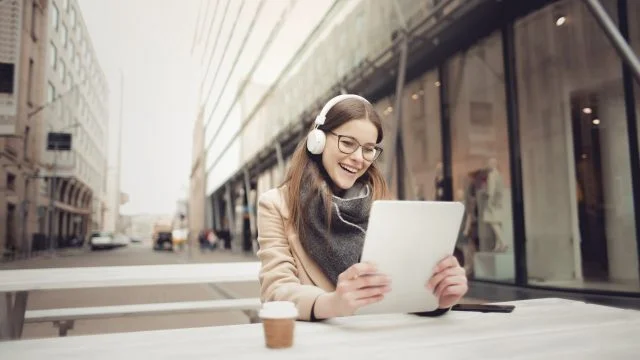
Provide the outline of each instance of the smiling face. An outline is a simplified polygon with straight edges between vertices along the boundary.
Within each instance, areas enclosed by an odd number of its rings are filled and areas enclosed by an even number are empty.
[[[326,133],[327,138],[325,147],[322,156],[322,163],[324,168],[336,187],[341,190],[348,190],[353,186],[357,179],[361,177],[367,170],[371,166],[372,162],[367,160],[363,157],[363,148],[359,147],[351,154],[346,154],[339,149],[338,142],[338,135],[353,138],[360,144],[365,147],[375,145],[378,138],[378,131],[375,125],[370,121],[366,119],[356,119],[347,122],[337,127]],[[352,141],[348,139],[345,141]]]

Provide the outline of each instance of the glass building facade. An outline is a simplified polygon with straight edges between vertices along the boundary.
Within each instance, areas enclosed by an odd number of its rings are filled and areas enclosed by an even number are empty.
[[[424,18],[436,23],[454,15],[451,28],[465,29],[424,35],[435,45],[417,44],[409,53],[401,102],[396,99],[397,52],[389,52],[391,67],[361,75],[374,78],[391,73],[387,80],[354,82],[365,85],[349,88],[350,81],[336,81],[350,91],[370,97],[383,118],[386,135],[384,156],[377,161],[395,163],[391,187],[397,198],[465,202],[468,213],[456,250],[471,279],[531,287],[640,296],[638,209],[640,196],[640,170],[638,146],[640,135],[636,117],[640,109],[640,90],[630,71],[583,0],[535,1],[523,5],[502,3],[461,10],[470,4],[453,1],[425,1],[426,7],[414,7],[407,1],[399,1],[409,28]],[[281,135],[266,142],[269,155],[248,163],[248,181],[237,176],[208,194],[220,213],[233,211],[224,202],[243,203],[251,210],[258,194],[278,185],[294,145],[306,134],[306,126],[317,106],[312,99],[310,105],[281,121],[280,128],[299,121],[299,130],[288,132],[269,130]],[[603,6],[636,53],[640,55],[640,1],[601,0]],[[344,19],[344,24],[366,30],[371,23],[371,9],[379,2],[363,1]],[[389,150],[397,103],[402,104],[401,135],[397,152]],[[282,87],[282,98],[294,94],[293,87]],[[265,108],[263,124],[276,121]],[[343,46],[359,47],[348,37]],[[366,58],[372,49],[355,51]],[[320,105],[326,98],[313,96]],[[375,49],[383,49],[385,44],[375,43]],[[212,217],[214,226],[223,222]],[[309,71],[318,74],[311,65]]]

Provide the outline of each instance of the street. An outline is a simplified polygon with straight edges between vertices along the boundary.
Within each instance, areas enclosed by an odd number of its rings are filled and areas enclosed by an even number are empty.
[[[32,310],[71,307],[102,306],[220,299],[225,297],[217,288],[209,285],[176,285],[93,289],[78,289],[58,291],[36,291],[29,294],[27,309]],[[118,266],[135,265],[176,264],[189,262],[187,251],[182,252],[154,252],[149,243],[132,243],[125,247],[110,250],[92,251],[85,249],[77,249],[64,251],[52,258],[41,257],[33,259],[16,261],[0,265],[0,269],[53,268],[62,267]],[[76,321],[74,329],[70,330],[68,336],[137,331],[210,326],[249,323],[248,317],[240,311],[223,312],[127,317]],[[256,261],[257,257],[228,251],[218,251],[202,253],[196,248],[192,254],[191,262],[221,262]],[[51,322],[50,323],[24,324],[23,339],[59,336],[57,330]],[[227,284],[222,287],[224,292],[243,297],[259,297],[259,287],[257,283]]]

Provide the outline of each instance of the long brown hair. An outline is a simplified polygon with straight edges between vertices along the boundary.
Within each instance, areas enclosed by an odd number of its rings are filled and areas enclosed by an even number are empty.
[[[306,149],[306,136],[299,143],[293,155],[287,175],[282,185],[286,185],[287,206],[289,211],[289,222],[302,239],[303,235],[303,213],[305,204],[300,195],[302,182],[307,179],[307,174],[311,179],[311,183],[306,185],[311,186],[311,193],[318,193],[325,182],[330,181],[322,164],[322,155],[313,155]],[[318,128],[326,132],[334,129],[352,120],[365,119],[373,123],[377,130],[378,135],[376,142],[381,144],[383,137],[383,133],[381,119],[371,104],[362,101],[358,99],[347,98],[334,105],[327,113],[325,123]],[[387,199],[389,194],[385,180],[374,161],[358,181],[364,180],[372,189],[372,200]],[[324,204],[326,208],[328,222],[330,225],[331,207],[331,191],[324,191]]]

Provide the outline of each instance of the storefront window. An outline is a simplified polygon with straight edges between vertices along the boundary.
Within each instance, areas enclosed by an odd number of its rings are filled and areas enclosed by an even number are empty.
[[[517,21],[515,27],[521,152],[528,275],[532,285],[638,291],[638,262],[636,246],[628,141],[620,59],[588,9],[578,0],[559,1]],[[607,0],[602,2],[613,19],[617,19],[616,0]]]
[[[513,282],[515,278],[515,268],[513,252],[513,232],[511,202],[511,189],[504,76],[504,67],[501,35],[496,33],[457,55],[446,64],[447,98],[450,111],[453,192],[454,200],[464,202],[467,209],[464,230],[461,235],[458,246],[462,251],[468,276],[479,279]]]
[[[416,199],[421,200],[437,200],[442,193],[441,187],[436,186],[440,183],[438,168],[441,168],[442,154],[441,134],[440,103],[438,72],[434,70],[429,72],[407,85],[404,90],[403,117],[403,128],[402,139],[404,148],[405,168],[405,197],[410,200]]]

